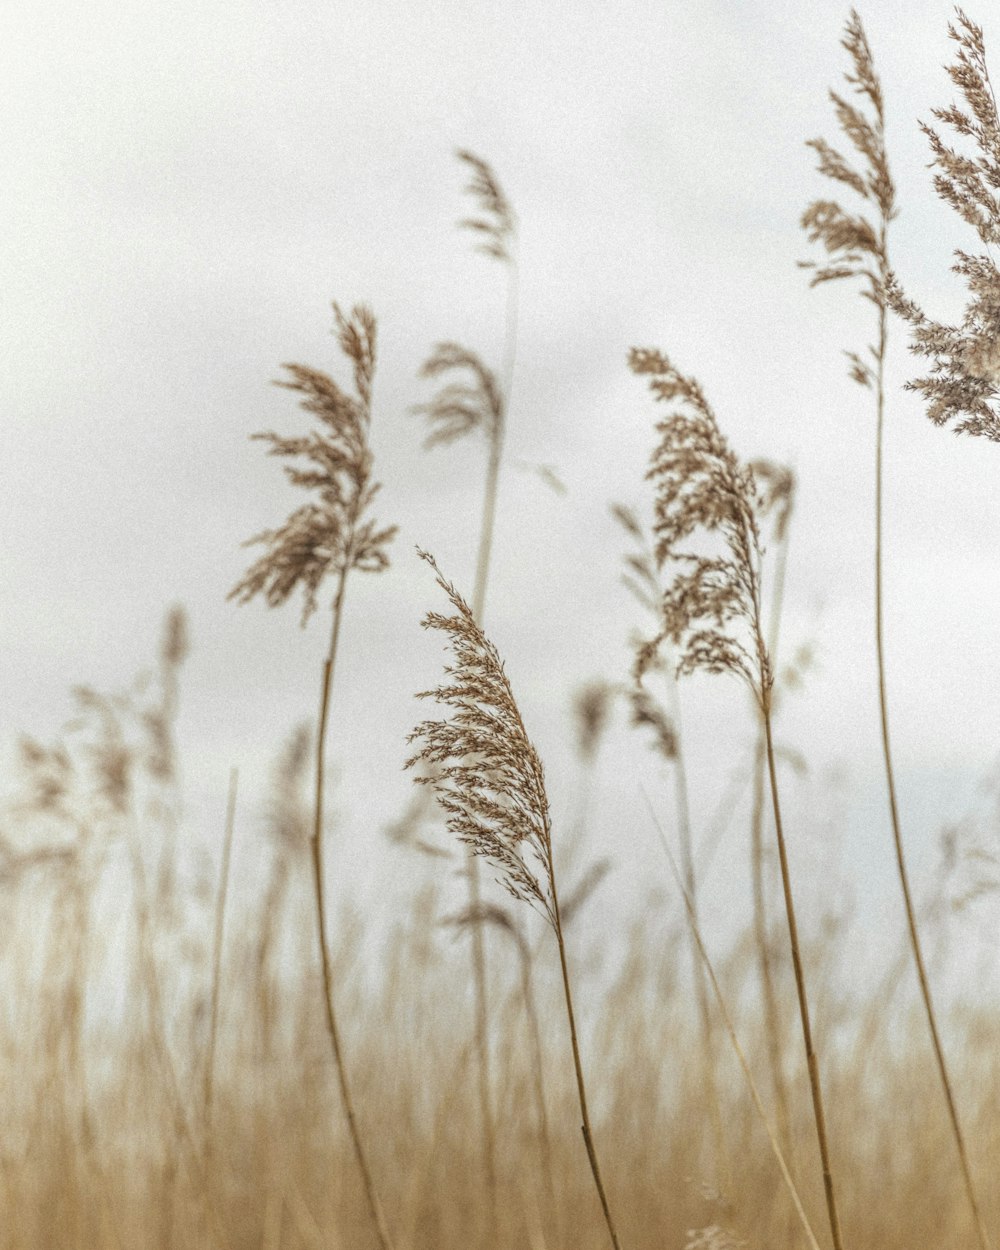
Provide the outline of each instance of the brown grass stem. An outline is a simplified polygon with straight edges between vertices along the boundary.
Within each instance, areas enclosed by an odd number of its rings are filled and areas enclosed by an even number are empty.
[[[678,653],[677,674],[699,672],[729,674],[743,681],[753,694],[764,721],[767,760],[790,942],[834,1250],[842,1250],[817,1060],[813,1044],[807,993],[780,808],[771,725],[774,678],[762,623],[760,519],[767,501],[760,493],[752,466],[741,462],[724,439],[714,412],[697,380],[683,374],[657,349],[632,349],[629,359],[633,373],[648,376],[650,389],[659,402],[676,405],[657,424],[660,441],[653,453],[647,477],[656,484],[655,557],[659,567],[669,564],[675,575],[662,597],[660,632],[640,648],[636,668],[639,677],[658,661],[661,644],[669,640]],[[696,533],[700,539],[715,541],[717,554],[707,555],[687,549],[684,544]]]
[[[835,1195],[823,1100],[817,1059],[813,1041],[808,1001],[781,813],[772,737],[770,702],[769,697],[765,702],[763,711],[768,771],[785,906],[800,1015],[822,1170],[826,1203],[834,1250],[842,1250],[843,1244]]]
[[[353,1150],[363,1186],[367,1205],[382,1250],[391,1250],[392,1243],[360,1131],[349,1082],[334,1002],[332,966],[329,953],[328,922],[323,851],[323,825],[326,740],[331,692],[343,614],[343,606],[349,565],[345,563],[338,576],[328,654],[324,662],[317,733],[314,819],[311,843],[311,861],[323,984],[326,1025],[336,1069],[339,1088]]]
[[[733,1191],[732,1165],[723,1122],[717,1081],[715,1044],[705,967],[700,955],[697,942],[691,929],[690,951],[701,1039],[701,1062],[704,1087],[708,1098],[717,1186],[727,1194]],[[671,676],[669,680],[673,703],[672,716],[675,728],[673,762],[677,825],[686,893],[690,898],[696,922],[698,918],[698,888],[693,844],[691,816],[681,717],[680,693],[677,681]]]
[[[773,970],[773,954],[765,888],[763,835],[766,777],[766,738],[763,719],[760,718],[754,758],[751,815],[751,868],[755,941],[761,984],[765,1023],[765,1040],[780,1137],[794,1162],[794,1152],[788,1094],[784,1068],[784,1032]],[[774,562],[767,645],[772,664],[776,660],[780,631],[787,566],[790,515],[794,496],[791,488],[779,515],[777,552]]]
[[[500,880],[511,896],[535,908],[548,922],[557,940],[585,1147],[609,1234],[615,1250],[621,1247],[607,1198],[592,1131],[579,1047],[556,882],[551,822],[542,763],[528,736],[497,648],[485,635],[472,610],[453,585],[446,581],[429,553],[419,553],[430,565],[455,612],[450,617],[428,612],[422,624],[445,634],[456,661],[445,668],[447,682],[420,695],[454,710],[451,719],[422,721],[408,738],[421,744],[406,766],[420,764],[429,770],[416,781],[433,786],[451,832],[500,872]]]
[[[304,592],[303,626],[316,608],[319,587],[329,574],[335,578],[330,641],[322,673],[316,745],[315,797],[311,843],[311,861],[326,1024],[349,1133],[369,1210],[382,1250],[391,1250],[391,1242],[360,1133],[350,1088],[334,1004],[323,854],[323,821],[326,743],[332,683],[342,623],[347,578],[350,571],[380,572],[388,566],[387,548],[396,527],[380,527],[367,513],[379,487],[372,479],[373,459],[369,444],[372,388],[376,356],[376,322],[370,308],[355,305],[349,317],[334,303],[336,333],[341,350],[352,363],[355,395],[348,394],[329,376],[309,367],[295,364],[285,366],[291,378],[278,384],[301,395],[301,406],[318,420],[321,426],[306,437],[287,438],[270,432],[255,436],[270,444],[271,455],[309,461],[308,470],[287,464],[286,473],[294,485],[319,490],[319,501],[299,507],[278,530],[265,531],[249,542],[266,544],[267,549],[228,595],[243,603],[261,594],[270,606],[281,606],[300,586]]]
[[[869,349],[871,362],[849,352],[852,379],[874,391],[876,414],[874,568],[875,624],[880,732],[895,857],[905,908],[907,930],[936,1061],[967,1194],[981,1250],[989,1247],[940,1034],[919,934],[902,835],[890,737],[885,654],[883,554],[885,373],[889,301],[910,322],[922,323],[922,315],[900,295],[892,280],[888,249],[888,227],[898,211],[886,152],[883,96],[868,43],[858,13],[852,10],[842,44],[852,59],[853,73],[846,78],[868,105],[870,116],[831,91],[841,128],[865,164],[864,174],[851,166],[821,138],[809,142],[819,156],[819,172],[848,187],[877,210],[877,228],[866,216],[851,217],[836,203],[821,200],[808,207],[801,221],[813,242],[822,242],[830,259],[826,267],[817,270],[811,284],[860,277],[866,286],[862,293],[878,310],[878,345]],[[996,119],[996,104],[984,89],[988,83],[981,32],[960,15],[965,33],[949,32],[964,47],[962,69],[952,79]],[[925,126],[940,165],[958,175],[963,191],[956,199],[947,177],[938,177],[937,189],[954,207],[968,207],[969,169],[982,177],[972,161],[963,163]],[[939,400],[934,419],[945,420],[949,405],[959,411],[969,398],[966,381],[955,384],[939,366],[935,380],[910,385]],[[983,433],[992,429],[988,407],[959,427]],[[937,116],[962,128],[961,115],[953,110]],[[924,345],[941,346],[927,332]],[[990,388],[979,378],[978,391]],[[995,204],[991,190],[985,202]],[[973,222],[982,221],[976,213],[970,214]]]
[[[745,1053],[737,1035],[731,1014],[703,939],[695,906],[648,795],[643,790],[643,797],[677,887],[683,898],[689,927],[702,964],[709,980],[732,1046],[748,1084],[755,1109],[768,1137],[769,1143],[796,1212],[812,1250],[821,1250],[810,1223],[787,1161],[779,1137],[771,1125]]]
[[[474,197],[479,217],[461,221],[461,226],[472,229],[482,241],[479,250],[506,265],[507,286],[503,353],[499,383],[477,357],[465,352],[461,363],[471,367],[481,386],[482,406],[471,421],[457,427],[463,433],[478,425],[488,436],[488,451],[472,602],[475,619],[484,625],[486,598],[492,553],[509,399],[516,357],[519,283],[516,256],[516,217],[490,165],[472,153],[462,149],[456,153],[472,174],[467,190]],[[497,1226],[497,1190],[496,1135],[492,1102],[492,1082],[489,1036],[488,974],[484,926],[473,924],[470,938],[473,981],[478,1090],[484,1168],[489,1196],[492,1228]],[[477,914],[483,904],[479,864],[470,850],[466,862],[470,913]],[[434,402],[423,409],[435,420]],[[455,392],[447,388],[442,394],[453,401]],[[458,435],[455,431],[443,436],[445,442]]]
[[[203,1118],[206,1141],[211,1141],[211,1127],[219,1011],[224,924],[227,900],[239,773],[237,768],[233,767],[230,774],[220,873],[214,920],[208,1039],[203,1092]]]
[[[591,1125],[584,1076],[580,1054],[576,1023],[560,914],[554,864],[550,851],[548,862],[555,930],[560,960],[560,968],[571,1041],[574,1068],[582,1122],[581,1128],[591,1170],[611,1242],[616,1250],[620,1250],[620,1242],[609,1204],[603,1180]]]
[[[982,1214],[948,1066],[942,1043],[921,941],[902,836],[891,748],[885,662],[883,569],[883,508],[884,486],[883,459],[883,434],[885,403],[884,376],[887,341],[887,308],[883,298],[879,304],[879,332],[876,373],[876,406],[877,416],[875,514],[875,623],[881,742],[885,768],[894,850],[905,910],[908,935],[933,1048],[963,1178],[963,1183],[975,1225],[980,1250],[992,1250]],[[885,228],[888,222],[883,220],[881,244],[885,255]]]

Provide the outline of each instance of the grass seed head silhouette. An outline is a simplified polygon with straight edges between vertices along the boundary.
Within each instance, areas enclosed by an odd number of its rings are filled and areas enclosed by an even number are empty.
[[[439,344],[421,368],[420,377],[435,379],[450,374],[459,379],[447,382],[429,402],[412,406],[411,412],[427,416],[430,431],[423,446],[428,449],[449,444],[477,431],[482,432],[490,443],[495,443],[501,435],[504,410],[503,396],[495,374],[476,353],[452,341]]]
[[[373,461],[368,439],[371,416],[371,388],[375,369],[376,323],[372,312],[364,306],[355,306],[348,318],[333,304],[339,347],[352,363],[356,395],[349,395],[327,374],[297,363],[283,366],[290,377],[275,384],[299,394],[302,408],[317,418],[319,427],[300,437],[285,437],[269,431],[252,436],[270,444],[269,454],[307,463],[285,465],[285,471],[292,484],[317,491],[319,500],[302,505],[276,530],[266,530],[250,539],[246,545],[263,544],[267,549],[227,596],[243,604],[261,594],[269,606],[281,606],[300,586],[304,592],[303,626],[316,609],[319,586],[328,575],[352,570],[379,572],[388,566],[387,546],[397,531],[395,526],[381,527],[367,515],[380,484],[372,481]]]
[[[551,843],[550,820],[542,763],[528,737],[497,649],[477,624],[471,609],[453,585],[445,580],[432,556],[421,551],[455,610],[449,617],[432,611],[423,620],[424,627],[445,633],[455,661],[445,670],[448,681],[419,695],[454,711],[448,720],[424,720],[407,739],[420,747],[406,763],[407,769],[421,762],[430,767],[428,775],[415,777],[418,783],[431,785],[446,816],[448,830],[499,871],[498,881],[513,897],[533,905],[555,927],[554,905],[551,887]]]
[[[493,170],[488,163],[468,150],[460,149],[455,154],[470,170],[470,179],[465,190],[477,201],[478,215],[464,219],[459,223],[461,227],[475,231],[482,239],[478,250],[503,262],[511,263],[513,259],[512,247],[516,232],[516,218],[512,207],[501,188]]]
[[[971,255],[958,249],[952,271],[964,278],[969,294],[960,325],[947,325],[933,321],[904,292],[897,278],[891,275],[887,285],[888,303],[911,327],[911,352],[932,361],[930,375],[908,382],[906,388],[923,396],[930,419],[937,425],[1000,442],[1000,271],[990,254]],[[949,36],[958,46],[955,62],[946,70],[965,100],[966,110],[954,105],[932,110],[934,118],[975,149],[975,155],[967,155],[948,145],[933,126],[920,124],[932,147],[935,191],[976,232],[986,249],[1000,242],[1000,117],[988,70],[982,30],[957,8],[957,25],[949,25]]]
[[[810,286],[843,279],[861,278],[865,284],[861,294],[879,307],[885,307],[885,285],[889,270],[885,225],[896,216],[895,191],[888,164],[885,142],[883,96],[867,39],[857,12],[852,9],[841,44],[851,57],[853,72],[844,76],[868,108],[868,114],[832,90],[830,94],[840,128],[863,163],[858,167],[820,137],[806,142],[818,155],[818,172],[845,186],[878,211],[878,223],[864,213],[851,214],[833,200],[815,200],[804,212],[800,221],[811,243],[822,243],[829,258],[824,265],[811,260],[800,262],[800,267],[814,271]],[[869,388],[875,384],[875,372],[869,360],[854,352],[847,352],[852,379]],[[875,348],[868,349],[872,359],[876,360]]]
[[[659,570],[670,564],[674,573],[661,598],[661,632],[640,648],[635,676],[639,679],[655,660],[663,640],[670,640],[678,652],[677,674],[702,670],[715,673],[729,672],[744,679],[761,703],[769,696],[772,680],[770,664],[760,630],[759,578],[762,554],[758,518],[761,505],[752,470],[737,459],[719,429],[717,420],[697,381],[680,373],[661,352],[648,349],[632,349],[628,360],[633,373],[650,377],[650,388],[659,402],[678,405],[656,425],[660,440],[653,452],[647,478],[655,484],[654,557]],[[699,530],[701,535],[722,539],[722,555],[700,555],[682,547]]]

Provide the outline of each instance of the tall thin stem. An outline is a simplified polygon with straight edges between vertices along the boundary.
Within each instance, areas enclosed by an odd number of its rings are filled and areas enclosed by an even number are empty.
[[[351,1139],[369,1210],[382,1250],[392,1250],[392,1244],[360,1134],[348,1080],[333,998],[332,974],[327,935],[327,915],[322,844],[326,738],[330,697],[343,613],[343,606],[349,561],[345,559],[339,574],[328,655],[324,662],[317,736],[315,805],[311,844],[314,888],[324,991],[326,1022],[337,1073],[340,1091]]]
[[[904,902],[909,938],[935,1056],[962,1171],[965,1189],[972,1213],[981,1250],[990,1250],[990,1242],[981,1213],[951,1080],[942,1045],[920,938],[901,833],[890,740],[885,667],[883,588],[883,459],[884,377],[887,337],[887,308],[882,299],[879,303],[879,336],[877,356],[876,395],[877,409],[875,535],[875,612],[880,724],[895,855]],[[885,225],[883,221],[882,251],[885,255]]]
[[[783,1030],[772,966],[772,947],[765,892],[763,831],[766,760],[766,733],[761,716],[755,750],[751,820],[751,852],[754,926],[763,998],[766,1045],[777,1114],[779,1135],[787,1151],[794,1158],[788,1098],[784,1068]],[[775,561],[769,625],[768,652],[773,665],[776,658],[783,602],[788,548],[787,515],[785,529]]]
[[[765,685],[762,707],[769,777],[785,905],[804,1045],[805,1049],[822,1169],[826,1202],[834,1250],[843,1250],[839,1219],[836,1204],[823,1101],[817,1059],[813,1044],[810,1016],[782,821],[773,747],[769,688]]]
[[[819,1250],[819,1246],[809,1221],[783,1151],[782,1145],[771,1126],[745,1053],[736,1033],[734,1023],[702,936],[693,900],[688,891],[652,805],[648,797],[644,796],[669,867],[684,901],[689,924],[699,956],[710,979],[714,995],[732,1045],[745,1076],[755,1108],[767,1134],[774,1155],[802,1226],[812,1250]]]
[[[224,921],[227,898],[239,770],[233,766],[230,776],[219,885],[215,912],[208,1044],[204,1079],[203,1106],[204,1129],[207,1149],[211,1140],[211,1121],[214,1092],[214,1078],[219,1008]]]
[[[501,415],[490,441],[472,605],[476,620],[483,625],[503,453],[506,431],[506,423],[516,359],[519,291],[519,281],[516,259],[512,257],[508,264],[508,278],[503,357],[501,369],[501,386],[502,404]]]
[[[506,428],[506,418],[516,356],[518,308],[518,272],[515,258],[511,257],[508,263],[508,277],[504,348],[501,381],[502,400],[499,418],[490,438],[472,605],[473,614],[481,628],[484,624],[485,608]],[[485,937],[482,925],[476,924],[471,927],[478,1090],[483,1138],[484,1164],[491,1208],[492,1224],[496,1228],[497,1202],[496,1146],[493,1114]],[[480,871],[476,856],[470,850],[467,854],[467,873],[471,914],[478,914],[481,907]]]
[[[717,1175],[716,1182],[720,1189],[732,1189],[731,1165],[723,1125],[716,1076],[714,1036],[705,968],[699,952],[696,934],[698,919],[698,897],[686,769],[681,722],[680,695],[676,679],[672,678],[670,683],[673,705],[672,712],[676,730],[673,758],[677,817],[684,887],[693,911],[694,927],[689,930],[693,977],[702,1042],[702,1071],[709,1103],[709,1110]]]
[[[560,913],[553,858],[550,845],[548,855],[548,871],[552,897],[554,926],[559,952],[561,973],[570,1032],[573,1058],[582,1122],[582,1132],[592,1173],[611,1241],[615,1250],[620,1250],[620,1243],[609,1205],[601,1173],[591,1126],[577,1033]]]

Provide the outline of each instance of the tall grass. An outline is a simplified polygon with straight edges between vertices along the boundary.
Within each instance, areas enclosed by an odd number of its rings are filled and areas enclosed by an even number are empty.
[[[862,199],[860,215],[824,199],[806,210],[805,229],[828,253],[813,282],[858,278],[877,313],[877,341],[868,354],[850,353],[852,376],[872,390],[875,412],[875,627],[884,767],[908,929],[887,946],[854,931],[829,882],[793,884],[775,745],[776,655],[794,482],[788,471],[734,454],[700,385],[657,350],[632,350],[630,370],[648,381],[659,420],[648,475],[655,499],[651,532],[624,508],[616,511],[636,546],[628,561],[632,586],[657,623],[636,654],[627,710],[672,769],[677,803],[661,834],[677,889],[666,892],[643,858],[643,836],[605,796],[634,784],[620,756],[597,756],[602,734],[614,734],[623,674],[610,670],[580,696],[566,738],[578,739],[565,818],[551,812],[544,769],[484,620],[517,335],[516,221],[490,165],[461,151],[476,209],[465,223],[508,277],[505,342],[498,370],[456,341],[437,345],[423,373],[441,389],[421,407],[433,445],[477,433],[487,448],[471,605],[428,559],[451,609],[424,619],[451,651],[442,682],[424,694],[442,714],[416,726],[411,762],[459,843],[494,872],[448,913],[453,884],[441,855],[408,862],[406,889],[385,908],[363,908],[349,879],[330,890],[328,756],[356,730],[335,713],[334,678],[353,573],[386,571],[393,528],[377,524],[371,442],[377,323],[368,308],[334,309],[334,330],[352,385],[306,365],[287,365],[281,383],[315,422],[303,435],[257,434],[309,500],[253,541],[265,549],[230,594],[277,608],[302,591],[302,623],[329,606],[315,730],[299,726],[280,749],[259,819],[236,815],[236,770],[207,868],[185,807],[176,724],[188,640],[183,612],[170,612],[153,674],[111,694],[83,685],[72,693],[72,719],[52,743],[22,740],[16,794],[0,813],[0,893],[3,905],[0,1017],[0,1250],[200,1249],[489,1250],[751,1250],[821,1244],[814,1230],[824,1213],[833,1249],[956,1246],[971,1209],[982,1248],[1000,1211],[996,1193],[973,1185],[973,1162],[1000,1151],[993,1092],[1000,1081],[994,1009],[977,998],[933,1007],[929,981],[971,895],[956,885],[959,833],[951,833],[932,897],[921,900],[908,879],[890,748],[882,579],[882,470],[889,312],[900,315],[931,372],[910,384],[936,423],[1000,442],[1000,277],[990,249],[1000,242],[1000,125],[980,28],[958,10],[950,77],[966,103],[934,111],[968,156],[927,125],[938,193],[978,235],[984,255],[957,254],[969,297],[960,326],[932,322],[889,269],[888,230],[897,205],[886,159],[882,92],[859,15],[850,14],[844,41],[860,106],[834,94],[838,121],[861,166],[816,139],[820,171]],[[727,950],[710,927],[729,899],[712,886],[697,833],[713,824],[687,773],[674,677],[733,675],[751,695],[749,796],[733,798],[719,768],[719,805],[749,836],[748,916],[731,916]],[[766,895],[765,841],[769,795],[796,996],[785,1003]],[[598,883],[619,870],[639,885],[634,907]],[[937,1059],[936,1073],[912,1038],[929,1023]],[[941,1161],[957,1146],[965,1193]],[[455,952],[454,933],[472,933],[473,962]],[[655,699],[651,678],[666,671],[667,703]],[[878,961],[869,980],[857,971],[864,954]],[[494,958],[483,955],[486,930],[498,934]],[[919,973],[912,992],[903,973],[911,956]],[[807,812],[793,834],[817,836]],[[685,730],[703,710],[685,701]],[[933,1094],[944,1085],[950,1124]]]
[[[661,602],[661,631],[641,649],[639,672],[652,661],[663,642],[670,641],[678,651],[677,674],[703,672],[736,676],[749,687],[764,722],[766,755],[788,930],[830,1229],[835,1250],[841,1250],[842,1242],[823,1098],[780,805],[772,730],[773,670],[764,635],[761,600],[762,555],[759,520],[762,504],[751,468],[740,463],[722,436],[714,413],[697,381],[680,373],[665,356],[656,350],[632,349],[629,360],[633,373],[648,377],[656,401],[676,406],[656,424],[660,439],[653,453],[648,476],[656,487],[654,531],[656,564],[670,568],[671,580]],[[683,545],[702,535],[716,542],[707,555]]]
[[[478,238],[477,249],[503,266],[506,277],[506,304],[502,362],[499,374],[488,366],[478,353],[453,341],[439,343],[422,367],[421,376],[429,380],[449,379],[429,402],[416,405],[414,411],[425,416],[431,429],[424,444],[429,449],[476,435],[486,439],[487,460],[471,608],[481,625],[484,621],[507,425],[507,416],[516,356],[518,311],[517,219],[491,165],[464,148],[456,153],[471,178],[466,189],[475,204],[475,215],[458,223]],[[470,933],[475,1007],[477,1070],[484,1159],[492,1222],[496,1221],[496,1154],[490,1057],[486,954],[479,871],[476,857],[469,852],[466,865],[469,885],[468,929]]]
[[[819,157],[819,171],[857,194],[876,219],[848,214],[836,202],[818,201],[808,207],[801,220],[812,242],[823,242],[830,259],[815,272],[811,285],[859,277],[864,285],[863,294],[877,309],[877,337],[866,358],[849,351],[853,379],[873,392],[875,412],[875,510],[874,567],[875,631],[880,727],[890,818],[898,874],[904,902],[908,936],[964,1182],[981,1250],[988,1250],[989,1243],[964,1138],[956,1098],[943,1047],[919,930],[903,839],[891,745],[885,653],[883,554],[884,548],[884,437],[889,308],[886,293],[891,271],[888,243],[890,223],[897,213],[894,187],[886,154],[884,101],[870,48],[858,13],[853,10],[842,41],[854,68],[846,79],[869,110],[868,115],[836,93],[831,92],[841,129],[863,163],[860,171],[821,138],[810,142]]]
[[[270,432],[255,436],[269,442],[271,455],[305,461],[309,467],[286,466],[286,474],[294,485],[319,491],[319,502],[300,506],[278,530],[266,531],[249,541],[268,548],[229,594],[243,604],[260,594],[271,607],[282,605],[299,587],[304,591],[303,626],[315,610],[320,587],[328,576],[335,582],[329,647],[323,665],[316,739],[315,801],[311,846],[319,950],[323,972],[323,997],[329,1038],[354,1151],[374,1225],[383,1250],[389,1250],[392,1243],[371,1172],[351,1090],[334,1002],[323,850],[326,745],[331,693],[349,574],[354,571],[379,572],[388,566],[387,546],[396,527],[380,528],[368,513],[379,486],[372,478],[373,463],[368,441],[375,364],[376,322],[369,309],[357,305],[348,318],[334,303],[335,325],[339,346],[352,365],[356,396],[347,395],[330,376],[303,365],[287,365],[289,379],[278,384],[300,395],[302,407],[318,419],[320,428],[304,437],[284,437]]]

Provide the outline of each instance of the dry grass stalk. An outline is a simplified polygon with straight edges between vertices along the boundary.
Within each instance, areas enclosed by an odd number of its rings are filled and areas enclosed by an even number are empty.
[[[676,678],[668,664],[641,645],[628,692],[632,727],[652,732],[653,744],[673,772],[675,809],[685,887],[698,922],[698,882],[695,861],[687,774],[681,728],[681,706]],[[700,1063],[708,1102],[717,1185],[722,1190],[733,1190],[732,1167],[724,1128],[716,1074],[716,1049],[706,973],[693,932],[689,930],[693,981],[702,1040]],[[640,522],[630,509],[616,504],[612,513],[633,541],[635,549],[625,557],[627,570],[623,580],[639,602],[658,620],[663,592],[658,575],[657,563]],[[671,705],[669,712],[662,707],[643,681],[653,665],[666,671]]]
[[[221,862],[213,931],[212,966],[209,1011],[209,1034],[205,1066],[203,1100],[203,1120],[206,1143],[211,1141],[212,1114],[221,978],[221,972],[224,926],[228,891],[238,783],[238,768],[231,769],[229,785]]]
[[[733,1019],[710,957],[705,946],[694,903],[653,807],[648,798],[644,796],[661,845],[676,885],[683,898],[689,927],[700,960],[711,983],[713,993],[731,1043],[747,1082],[756,1111],[765,1129],[774,1156],[804,1232],[812,1250],[819,1250],[819,1245],[809,1221],[789,1167],[782,1144],[771,1125],[744,1050],[739,1040]]]
[[[556,878],[549,810],[541,761],[529,739],[498,652],[457,590],[443,578],[432,557],[421,551],[456,612],[451,617],[429,612],[423,626],[444,632],[456,660],[446,670],[449,681],[417,697],[430,698],[455,712],[451,719],[422,721],[409,738],[420,746],[406,767],[422,762],[434,771],[416,780],[431,785],[446,816],[448,829],[476,855],[488,860],[498,872],[498,881],[512,897],[533,907],[550,925],[557,943],[584,1139],[591,1170],[612,1244],[619,1250],[620,1244],[604,1186],[591,1125],[571,991]]]
[[[476,215],[463,219],[458,225],[475,233],[480,239],[478,250],[505,265],[507,274],[507,303],[501,379],[473,351],[453,342],[438,344],[420,372],[427,379],[451,378],[428,403],[416,405],[414,411],[427,417],[431,430],[424,445],[429,448],[450,443],[477,432],[486,438],[488,453],[472,605],[477,620],[483,624],[506,430],[506,416],[517,348],[518,274],[516,259],[517,222],[514,211],[489,163],[464,148],[455,154],[471,174],[466,190],[476,203]],[[473,925],[471,931],[478,1082],[485,1172],[495,1227],[497,1194],[495,1129],[493,1114],[485,937],[482,925]],[[469,888],[469,910],[475,914],[482,904],[478,862],[470,852],[466,865]]]
[[[794,1159],[787,1085],[784,1068],[784,1034],[773,970],[774,954],[765,893],[764,852],[764,817],[767,761],[765,729],[761,718],[754,755],[751,811],[751,867],[755,938],[765,1017],[765,1037],[780,1138]],[[776,658],[783,601],[790,523],[795,493],[795,476],[789,468],[759,459],[752,464],[755,479],[761,492],[762,510],[771,516],[771,534],[777,547],[769,615],[768,652],[774,662]]]
[[[329,376],[305,365],[285,365],[290,380],[277,383],[301,396],[301,407],[319,420],[319,428],[303,436],[288,438],[270,432],[253,436],[270,443],[270,454],[307,463],[284,465],[292,484],[319,492],[319,499],[297,508],[279,529],[262,533],[249,542],[265,544],[267,550],[228,595],[244,604],[260,593],[270,607],[282,605],[300,586],[304,594],[303,626],[317,606],[319,587],[330,576],[335,582],[330,642],[323,668],[317,736],[314,818],[311,842],[314,890],[327,1026],[347,1122],[371,1217],[383,1250],[392,1244],[364,1147],[351,1094],[333,998],[322,846],[326,739],[330,699],[348,576],[352,571],[379,572],[388,566],[387,548],[396,527],[380,527],[368,514],[379,485],[372,479],[373,461],[368,438],[371,419],[371,397],[376,355],[376,321],[369,308],[356,305],[348,318],[333,304],[338,345],[351,363],[356,395],[349,395]]]
[[[661,569],[669,565],[673,576],[661,602],[661,630],[640,652],[637,673],[655,662],[661,644],[668,640],[678,653],[677,673],[725,673],[739,677],[752,693],[764,720],[769,778],[790,943],[830,1227],[835,1250],[843,1250],[822,1095],[781,814],[772,731],[773,672],[764,636],[761,608],[761,547],[759,523],[761,504],[752,470],[737,459],[719,429],[717,420],[698,383],[678,370],[657,350],[633,349],[628,360],[634,373],[647,377],[656,400],[677,406],[656,424],[660,435],[647,476],[655,485],[654,557]],[[719,543],[719,554],[702,556],[682,547],[695,535]]]
[[[970,255],[958,249],[952,270],[964,279],[970,295],[959,326],[944,325],[928,318],[891,274],[886,288],[889,305],[911,326],[911,352],[932,362],[930,375],[906,384],[925,399],[928,417],[938,426],[951,424],[956,433],[967,433],[1000,442],[1000,270],[991,254]],[[969,156],[948,145],[931,125],[920,124],[932,147],[935,191],[976,232],[986,249],[1000,243],[1000,116],[987,65],[983,31],[958,7],[956,25],[949,25],[949,36],[958,46],[955,63],[946,70],[963,97],[968,111],[954,104],[932,111],[934,118],[961,139],[970,141],[977,154]]]
[[[903,842],[891,748],[885,660],[883,562],[884,429],[888,302],[886,294],[890,276],[887,228],[897,212],[885,145],[884,102],[871,51],[858,14],[852,11],[842,44],[850,56],[853,70],[846,78],[867,107],[867,113],[831,91],[841,129],[862,161],[859,170],[820,138],[809,143],[820,156],[819,171],[859,195],[877,215],[877,220],[847,214],[838,204],[822,201],[809,206],[801,220],[812,242],[822,242],[830,258],[826,266],[817,271],[812,284],[845,278],[862,278],[862,295],[875,305],[878,315],[877,343],[869,348],[868,360],[850,352],[852,378],[874,392],[876,415],[875,518],[875,625],[881,738],[897,870],[903,895],[910,945],[964,1181],[982,1250],[988,1245],[952,1084],[944,1054],[920,937]],[[967,182],[971,172],[930,130],[936,160],[947,171],[935,181],[940,193],[970,220],[978,221],[983,205],[974,202]],[[991,102],[979,73],[985,74],[980,31],[977,42],[964,47],[960,73],[952,73],[957,84],[965,86],[978,116],[985,119]],[[915,388],[947,405],[936,413],[944,421],[948,402],[957,402],[958,394],[934,378],[915,384]],[[953,109],[936,115],[961,127],[964,119]],[[976,29],[966,24],[966,36],[975,41]],[[972,184],[982,190],[977,170]],[[966,405],[970,398],[960,386]]]

